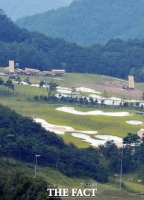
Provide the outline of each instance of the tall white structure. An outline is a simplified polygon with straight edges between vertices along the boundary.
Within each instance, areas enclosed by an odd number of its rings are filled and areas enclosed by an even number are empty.
[[[9,73],[12,74],[14,73],[14,60],[9,60]]]
[[[134,89],[134,78],[131,74],[129,77],[128,75],[129,88],[130,89]]]

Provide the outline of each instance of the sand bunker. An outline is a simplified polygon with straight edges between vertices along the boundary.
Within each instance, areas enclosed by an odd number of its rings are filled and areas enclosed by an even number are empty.
[[[130,121],[126,121],[126,123],[134,125],[142,125],[144,123],[142,121],[134,120],[128,120]]]
[[[79,133],[72,133],[71,135],[75,137],[83,139],[83,141],[87,142],[94,146],[96,146],[100,145],[105,144],[106,141],[104,140],[97,140],[92,138],[88,135]]]
[[[66,94],[71,94],[72,93],[72,89],[70,88],[62,87],[58,86],[57,89],[58,94],[59,93]]]
[[[93,93],[100,94],[101,92],[96,91],[92,89],[83,87],[78,87],[80,88],[75,88],[75,91],[78,92],[84,92]],[[72,88],[70,88],[58,86],[57,88],[57,92],[64,94],[71,94],[72,92]]]
[[[86,92],[91,93],[100,94],[101,92],[96,91],[92,89],[83,87],[77,87],[79,88],[75,88],[76,92]],[[58,86],[57,88],[57,92],[64,94],[71,94],[72,92],[72,88],[70,88]],[[30,86],[40,87],[39,86],[39,84],[30,84]],[[22,80],[21,84],[26,85],[28,85],[28,83],[23,81]],[[46,84],[44,84],[43,87],[46,87]],[[17,83],[19,82],[15,81],[13,81]]]
[[[89,145],[97,146],[103,144],[105,144],[107,140],[115,140],[113,141],[117,144],[118,142],[121,143],[120,145],[122,145],[121,140],[122,141],[123,140],[115,136],[105,135],[106,136],[102,135],[96,135],[94,136],[98,138],[101,139],[101,140],[94,139],[89,136],[89,134],[95,134],[98,132],[96,131],[91,130],[89,131],[78,131],[74,129],[71,127],[67,126],[63,126],[51,124],[48,123],[44,120],[39,118],[35,118],[34,121],[41,124],[42,127],[49,131],[56,133],[56,134],[60,134],[64,135],[66,131],[67,132],[75,132],[71,134],[74,138],[75,137],[80,138],[89,143],[91,144]],[[75,133],[76,132],[78,133]]]
[[[44,120],[39,118],[35,118],[34,121],[41,124],[42,126],[43,127],[47,130],[54,132],[57,134],[63,134],[63,136],[65,132],[74,132],[72,131],[77,132],[89,134],[95,134],[98,132],[96,131],[91,130],[89,131],[80,131],[76,130],[69,126],[66,126],[56,125],[48,123]]]
[[[105,141],[109,141],[113,140],[114,141],[116,145],[121,146],[122,146],[122,138],[116,136],[104,135],[97,135],[94,137],[101,139],[101,140],[91,138],[89,135],[78,133],[72,133],[71,135],[75,137],[83,139],[83,141],[87,142],[94,146],[103,145],[107,142]]]
[[[105,112],[97,110],[93,111],[84,112],[75,110],[73,107],[60,107],[56,109],[56,110],[69,113],[79,115],[98,115],[113,116],[119,116],[117,117],[125,116],[129,116],[129,113],[127,112]]]
[[[96,91],[92,89],[83,87],[78,87],[80,88],[76,88],[76,91],[87,92],[91,93],[95,93],[100,94],[101,92]]]
[[[99,95],[96,94],[101,94],[101,92],[96,91],[93,89],[82,87],[75,88],[76,91],[74,92],[73,93],[72,88],[70,88],[58,86],[56,89],[58,94],[55,95],[57,96],[55,97],[60,98],[59,94],[61,94],[63,96],[68,97],[73,94],[74,95],[78,97],[79,98],[80,98],[79,94],[80,92],[84,92],[93,93],[88,96],[91,97],[95,100],[97,99],[99,104],[100,102],[101,104],[101,100],[104,100],[104,104],[109,105],[119,105],[124,103],[125,102],[133,103],[140,102],[139,107],[143,105],[144,107],[144,103],[143,101],[133,100],[124,100],[120,98],[115,97],[111,97],[109,98],[103,97]],[[39,87],[39,84],[30,84],[30,85],[27,83],[23,81],[22,80],[21,84],[26,85],[37,87]],[[43,85],[44,88],[49,87],[48,85]],[[18,83],[17,81],[13,81],[13,82]],[[86,99],[89,101],[89,98]],[[84,95],[83,98],[85,97]]]
[[[71,127],[67,126],[63,126],[51,124],[47,123],[45,120],[37,118],[35,118],[34,121],[41,124],[42,126],[43,127],[47,130],[54,132],[57,134],[63,134],[68,131],[76,131]]]
[[[95,101],[97,99],[99,104],[100,102],[101,104],[101,100],[104,100],[104,104],[109,105],[118,105],[122,104],[122,106],[124,102],[133,103],[139,102],[141,107],[142,103],[143,105],[143,101],[133,100],[126,100],[119,98],[115,97],[105,98],[99,95],[94,94],[90,94],[89,97],[92,97]]]

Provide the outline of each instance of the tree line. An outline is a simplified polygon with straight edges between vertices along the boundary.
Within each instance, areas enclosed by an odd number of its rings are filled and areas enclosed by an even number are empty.
[[[70,73],[74,72],[83,73],[91,73],[108,75],[126,79],[129,74],[134,75],[136,81],[143,81],[144,73],[144,40],[134,39],[129,39],[128,41],[124,41],[120,39],[112,39],[105,44],[106,45],[95,44],[88,47],[81,47],[73,43],[68,43],[62,39],[53,39],[42,34],[35,32],[28,32],[27,30],[18,28],[1,10],[0,15],[0,66],[7,66],[9,60],[15,60],[15,62],[19,63],[19,67],[23,69],[26,67],[38,69],[42,71],[49,71],[53,69],[64,69]]]

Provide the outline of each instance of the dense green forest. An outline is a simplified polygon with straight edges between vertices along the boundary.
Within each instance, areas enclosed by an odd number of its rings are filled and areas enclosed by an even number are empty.
[[[10,1],[8,0],[3,0],[5,1],[0,1],[0,9],[1,7],[12,20],[16,20],[17,19],[25,16],[32,15],[39,13],[43,13],[44,12],[52,9],[56,9],[64,6],[68,6],[72,0],[40,0],[42,1],[36,0],[27,0],[23,1],[15,0]]]
[[[44,180],[41,178],[37,177],[35,178],[31,176],[23,170],[19,169],[15,169],[10,171],[7,171],[3,169],[0,169],[0,200],[17,200],[15,199],[22,200],[40,200],[53,199],[52,197],[48,197],[48,195],[47,188],[51,186],[52,188],[52,184],[48,183]],[[53,198],[56,200],[60,200],[61,199],[57,197]]]
[[[7,66],[10,59],[14,60],[20,64],[20,68],[28,67],[43,70],[60,69],[64,69],[68,72],[92,73],[101,74],[127,79],[127,76],[130,74],[134,75],[136,81],[144,81],[144,40],[134,39],[135,40],[129,39],[128,41],[124,41],[120,39],[112,39],[108,41],[105,45],[95,44],[88,47],[81,47],[73,43],[69,43],[61,39],[53,39],[37,32],[30,32],[24,29],[21,29],[17,26],[1,11],[0,14],[0,66]]]
[[[137,38],[142,39],[144,38],[144,26],[143,28],[144,20],[144,0],[125,0],[127,1],[121,0],[74,0],[69,6],[65,8],[61,8],[57,10],[48,11],[44,13],[35,15],[30,17],[26,17],[22,19],[18,19],[16,22],[20,27],[24,27],[31,31],[38,31],[43,33],[54,38],[63,38],[69,42],[74,42],[79,45],[86,46],[96,43],[104,44],[109,40],[113,38],[129,39],[129,38],[133,39]]]

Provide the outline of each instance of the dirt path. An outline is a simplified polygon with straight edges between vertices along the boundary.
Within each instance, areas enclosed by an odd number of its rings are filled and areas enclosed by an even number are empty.
[[[130,90],[122,89],[122,86],[126,86],[127,84],[126,82],[118,81],[111,81],[109,82],[97,82],[95,86],[93,84],[93,87],[97,90],[105,91],[109,94],[110,92],[110,94],[119,95],[123,98],[126,97],[130,99],[133,98],[137,99],[141,99],[142,97],[142,91],[137,88],[136,88],[132,90]]]

